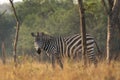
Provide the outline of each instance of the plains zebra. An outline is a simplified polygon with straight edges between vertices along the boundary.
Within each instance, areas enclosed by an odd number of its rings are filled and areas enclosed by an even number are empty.
[[[31,33],[34,38],[34,45],[37,52],[39,55],[41,52],[41,50],[45,51],[47,54],[52,56],[52,66],[55,67],[55,60],[57,60],[61,68],[63,68],[63,65],[61,59],[62,56],[74,57],[78,54],[81,54],[81,47],[82,49],[81,42],[81,36],[78,34],[72,35],[74,36],[65,37],[57,36],[59,37],[54,37],[49,35],[42,32],[38,32],[36,36],[34,33]],[[95,57],[94,49],[94,45],[95,43],[94,38],[89,35],[86,35],[87,43],[87,53],[90,60],[96,65],[97,63],[97,61]]]

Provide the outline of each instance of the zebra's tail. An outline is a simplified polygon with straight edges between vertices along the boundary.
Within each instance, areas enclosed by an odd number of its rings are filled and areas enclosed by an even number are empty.
[[[94,40],[98,53],[98,58],[101,59],[102,53],[100,50],[100,48],[98,46],[97,42]]]

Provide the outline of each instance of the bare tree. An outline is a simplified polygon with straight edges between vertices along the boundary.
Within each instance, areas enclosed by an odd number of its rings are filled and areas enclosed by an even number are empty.
[[[79,5],[80,19],[80,27],[82,40],[82,58],[84,62],[84,65],[86,65],[86,32],[85,21],[85,17],[84,14],[85,16],[84,11],[85,10],[83,6],[83,1],[82,0],[78,0]]]
[[[13,0],[9,0],[11,4],[14,14],[16,21],[16,32],[15,37],[14,44],[13,48],[14,46],[13,54],[14,58],[15,66],[17,66],[17,57],[16,53],[17,49],[16,50],[18,38],[19,34],[19,30],[20,26],[18,17],[13,3]]]
[[[120,22],[119,17],[118,17],[120,13],[120,9],[119,4],[120,6],[120,0],[108,0],[107,4],[105,1],[106,0],[102,0],[102,2],[108,16],[108,20],[107,33],[107,55],[106,59],[109,64],[111,60],[114,53],[115,44],[114,46],[115,42],[114,44],[113,41],[115,38],[116,30],[117,28],[120,29],[120,24],[119,26]],[[107,5],[108,2],[108,7]]]

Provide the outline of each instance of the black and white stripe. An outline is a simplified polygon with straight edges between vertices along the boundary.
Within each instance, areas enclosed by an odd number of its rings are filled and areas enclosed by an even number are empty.
[[[40,53],[41,51],[42,50],[46,52],[47,54],[52,56],[52,64],[54,68],[54,65],[56,59],[61,67],[62,69],[63,67],[63,65],[61,61],[61,57],[64,56],[68,56],[69,58],[73,58],[78,57],[79,54],[81,54],[82,45],[81,44],[81,36],[78,34],[73,35],[68,37],[62,37],[60,36],[56,37],[50,36],[46,34],[45,34],[43,32],[37,33],[37,35],[36,36],[33,32],[32,35],[35,39],[34,38],[35,42],[34,40],[35,47],[37,52]],[[91,37],[88,33],[86,36],[87,44],[86,42],[87,46],[87,54],[90,60],[96,65],[97,63],[96,56],[95,58],[94,48],[95,42],[93,37]]]
[[[62,69],[63,67],[63,65],[61,61],[61,53],[65,53],[66,47],[65,43],[64,38],[60,37],[62,36],[54,37],[50,36],[41,32],[42,33],[37,33],[37,34],[36,36],[33,32],[32,35],[35,39],[34,40],[34,44],[36,51],[40,54],[42,49],[44,51],[48,54],[46,55],[52,56],[52,65],[54,68],[55,64],[55,61],[56,59]]]
[[[67,54],[69,58],[70,57],[75,58],[79,56],[79,58],[82,52],[82,48],[81,39],[82,39],[80,35],[78,34],[76,34],[65,38],[66,46],[67,44],[66,49],[66,56]],[[97,45],[93,37],[89,34],[86,35],[86,41],[87,41],[86,43],[87,49],[86,48],[87,52],[86,52],[89,59],[90,59],[96,66],[97,62],[94,51],[94,45],[96,44]]]

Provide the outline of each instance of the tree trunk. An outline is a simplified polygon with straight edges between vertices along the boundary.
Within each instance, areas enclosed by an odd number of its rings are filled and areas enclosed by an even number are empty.
[[[108,21],[107,34],[107,49],[106,47],[107,51],[107,55],[106,60],[107,58],[107,63],[110,63],[112,51],[114,51],[112,49],[113,47],[112,42],[113,44],[112,38],[113,40],[113,31],[114,33],[113,26],[111,20],[112,17],[109,15],[108,17]]]
[[[114,3],[113,0],[109,0],[109,8],[110,8],[108,16],[108,20],[107,35],[107,55],[106,59],[109,64],[112,58],[113,60],[113,56],[118,54],[115,54],[116,48],[116,42],[117,36],[116,38],[117,31],[116,31],[118,27],[119,29],[119,24],[118,26],[119,22],[119,17],[118,17],[120,13],[120,10],[119,6],[120,4],[120,0],[114,0]],[[117,45],[119,45],[118,43]]]
[[[14,48],[13,53],[14,58],[15,68],[17,65],[17,53],[16,55],[17,49],[16,50],[17,46],[17,43],[19,34],[19,30],[20,26],[18,16],[17,18],[17,14],[13,3],[13,0],[9,0],[11,4],[14,14],[16,21],[16,32],[15,37],[14,44],[13,48],[14,46],[13,50]]]
[[[79,5],[80,17],[80,27],[82,40],[82,58],[84,62],[84,65],[86,65],[86,33],[85,20],[85,16],[84,12],[83,1],[82,0],[78,0]]]

